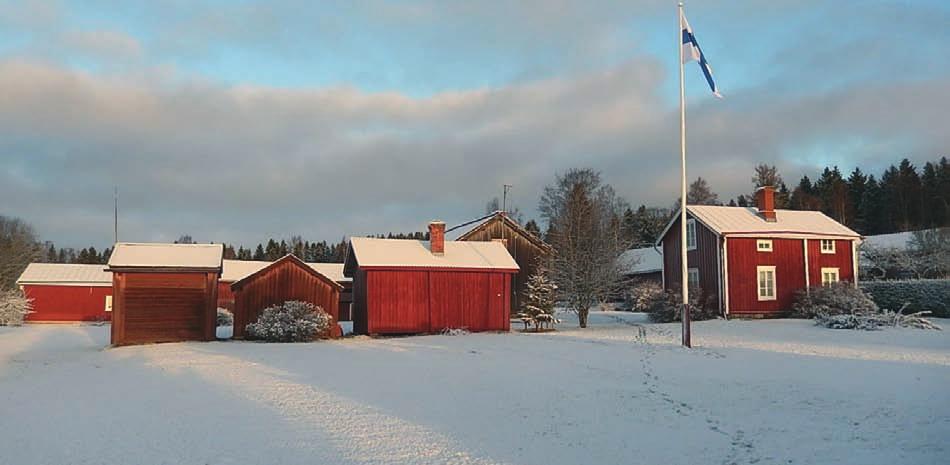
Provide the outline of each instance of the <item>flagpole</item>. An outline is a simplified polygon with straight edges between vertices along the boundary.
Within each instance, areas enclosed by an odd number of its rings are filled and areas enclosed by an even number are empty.
[[[686,152],[685,113],[685,94],[683,52],[683,2],[678,2],[678,27],[679,71],[680,97],[680,134],[681,156],[681,207],[680,211],[681,255],[681,281],[683,310],[681,319],[682,327],[682,346],[691,348],[688,280],[687,227],[686,207],[687,203]]]

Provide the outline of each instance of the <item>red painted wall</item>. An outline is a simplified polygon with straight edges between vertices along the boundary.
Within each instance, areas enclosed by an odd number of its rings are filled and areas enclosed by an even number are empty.
[[[805,288],[804,263],[804,251],[801,239],[772,239],[773,252],[760,252],[756,250],[756,238],[729,238],[727,242],[729,299],[729,311],[731,315],[753,314],[760,315],[780,315],[790,310],[796,293]],[[772,265],[776,266],[775,275],[777,299],[772,301],[759,301],[757,269],[759,265]]]
[[[112,312],[105,312],[105,306],[106,296],[112,296],[112,287],[37,285],[23,285],[25,296],[33,300],[33,309],[35,313],[27,315],[26,321],[56,321],[67,322],[90,321],[110,321]]]
[[[839,268],[839,281],[854,282],[853,261],[851,241],[847,240],[835,240],[835,254],[824,254],[820,253],[820,240],[808,240],[810,274],[809,278],[811,286],[821,286],[821,267],[835,267]]]
[[[218,290],[217,307],[221,308],[225,308],[233,312],[234,308],[235,298],[234,294],[231,289],[232,282],[224,282],[218,281]]]
[[[218,273],[206,272],[163,272],[141,271],[115,271],[113,275],[114,300],[111,333],[112,345],[198,340],[214,341],[216,325],[217,281]]]
[[[719,281],[719,238],[715,233],[698,221],[696,222],[697,248],[687,251],[688,268],[697,268],[699,272],[699,278],[704,300],[703,304],[715,308],[719,308],[719,291],[721,287]],[[662,241],[663,251],[665,288],[671,290],[680,289],[681,281],[680,223],[678,217]]]
[[[507,331],[510,326],[510,298],[512,273],[491,271],[401,270],[361,270],[354,278],[354,296],[355,300],[354,328],[357,332],[371,334],[435,333],[447,328],[465,328],[471,331]]]

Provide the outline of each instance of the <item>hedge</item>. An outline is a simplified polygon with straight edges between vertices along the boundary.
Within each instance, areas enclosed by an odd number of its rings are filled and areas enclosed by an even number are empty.
[[[929,311],[933,313],[928,316],[945,317],[950,317],[950,279],[924,279],[917,280],[866,281],[859,284],[866,291],[880,308],[895,311],[900,310],[904,303],[910,303],[903,313],[911,313],[923,311]]]

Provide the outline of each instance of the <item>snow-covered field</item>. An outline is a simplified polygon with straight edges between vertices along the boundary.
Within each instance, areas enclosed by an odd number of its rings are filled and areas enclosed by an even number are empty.
[[[744,464],[950,464],[950,333],[946,331],[889,330],[877,332],[834,331],[795,320],[708,322],[694,324],[694,351],[677,347],[678,325],[647,325],[639,314],[593,313],[591,329],[578,330],[567,321],[556,334],[488,334],[380,339],[357,338],[308,344],[268,344],[229,342],[170,344],[106,349],[109,326],[32,326],[0,329],[0,463],[8,464],[441,464]]]

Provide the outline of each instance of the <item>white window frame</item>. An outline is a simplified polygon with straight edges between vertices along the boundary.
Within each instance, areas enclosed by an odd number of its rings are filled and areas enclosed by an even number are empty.
[[[832,239],[820,239],[820,252],[823,254],[836,254],[836,241]]]
[[[773,243],[771,239],[758,239],[756,242],[756,252],[773,252]]]
[[[695,219],[688,219],[686,227],[686,236],[687,250],[689,251],[697,249],[697,234],[696,223]],[[689,240],[692,239],[692,241]]]
[[[832,285],[840,282],[840,269],[837,267],[821,267],[821,284],[823,287]],[[825,280],[826,276],[834,276],[834,281]]]
[[[106,296],[105,297],[105,307],[104,311],[107,312],[112,312],[113,306],[113,297],[114,296],[108,295]]]
[[[756,282],[757,296],[759,301],[772,301],[777,300],[777,286],[776,267],[771,265],[766,266],[756,266]],[[763,294],[763,290],[768,290],[768,285],[762,286],[762,273],[771,273],[771,295],[767,295]]]
[[[690,292],[697,291],[698,293],[700,289],[700,274],[698,268],[688,268],[687,273],[687,285]],[[690,286],[690,283],[695,280],[695,287]]]

